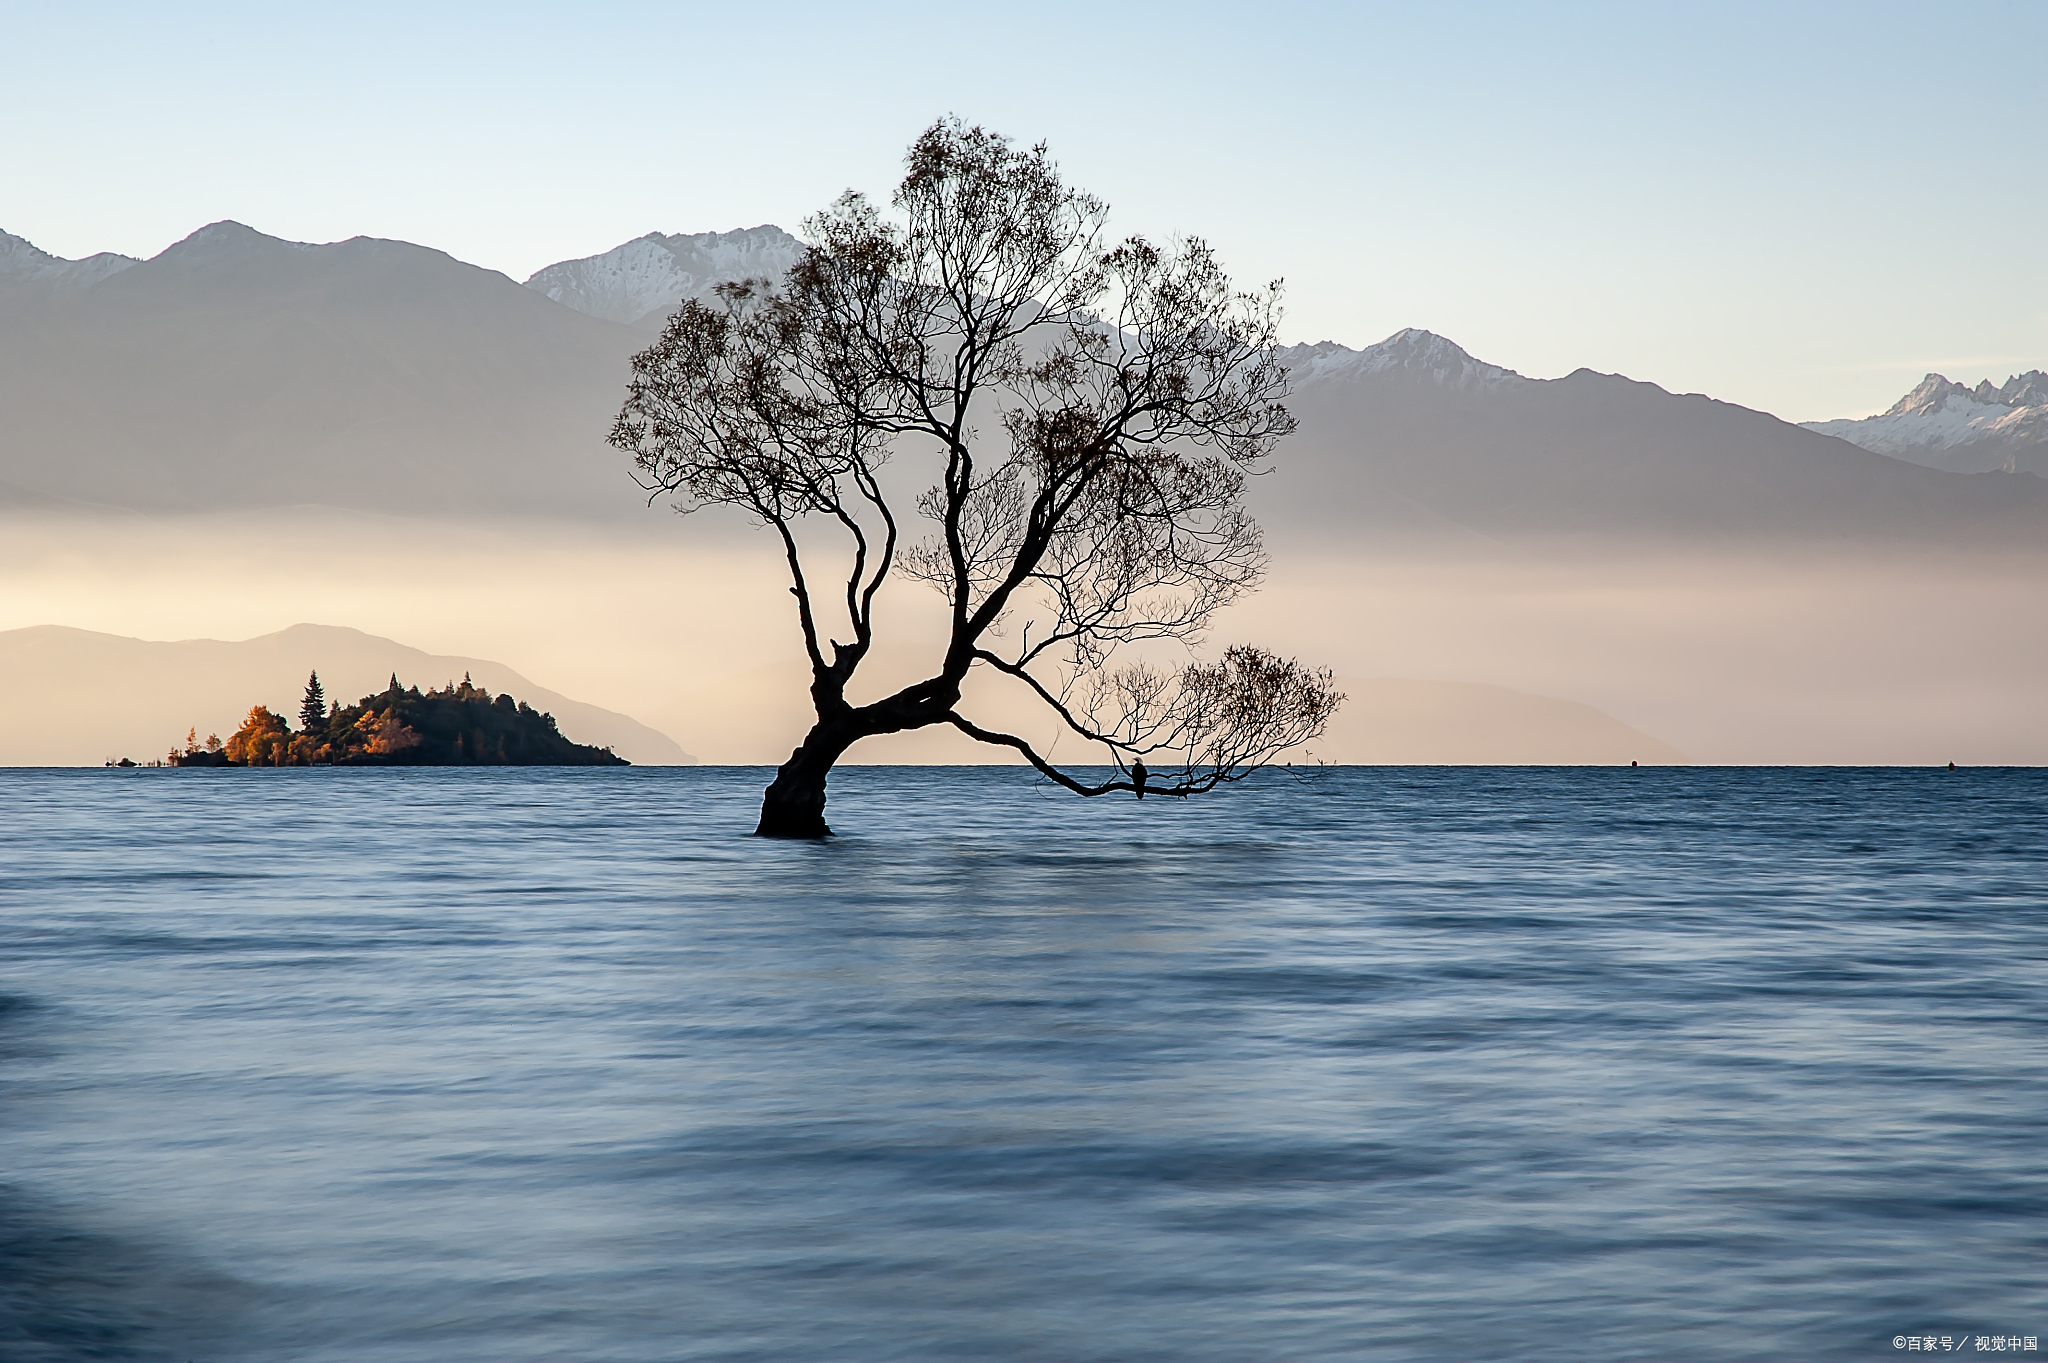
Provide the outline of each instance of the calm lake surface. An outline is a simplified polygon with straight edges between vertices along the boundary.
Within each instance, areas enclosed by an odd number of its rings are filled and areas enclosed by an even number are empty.
[[[829,845],[750,839],[763,770],[0,771],[0,1357],[13,1363],[92,1359],[328,1361],[1678,1359],[1899,1357],[1895,1336],[2048,1336],[2048,771],[1369,769],[1277,774],[1196,803],[1075,800],[1010,769],[851,769],[834,778]]]

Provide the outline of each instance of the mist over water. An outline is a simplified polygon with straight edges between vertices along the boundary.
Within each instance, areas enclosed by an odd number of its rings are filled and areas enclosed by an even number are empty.
[[[1409,746],[1393,740],[1414,715],[1376,702],[1378,679],[1482,684],[1593,707],[1701,764],[2048,764],[2048,729],[2038,700],[2048,686],[2048,636],[2038,604],[2048,565],[2038,553],[1674,546],[1660,551],[1521,547],[1323,546],[1272,530],[1277,560],[1269,583],[1220,618],[1204,654],[1244,641],[1332,668],[1351,699],[1311,755],[1340,763],[1670,760],[1574,738],[1549,716],[1518,712],[1507,718],[1528,744],[1465,741],[1483,715]],[[630,715],[709,763],[780,762],[811,722],[807,673],[784,565],[765,540],[714,520],[652,513],[639,534],[308,517],[111,524],[0,519],[0,631],[53,623],[146,639],[248,639],[304,621],[352,626],[433,653],[496,661],[555,693]],[[100,658],[19,651],[0,677],[0,761],[30,766],[158,756],[192,727],[229,734],[254,702],[295,712],[309,666],[340,686],[343,660],[315,652],[267,687],[215,677],[193,698],[130,684],[123,668]],[[917,583],[896,582],[883,592],[877,646],[854,691],[865,702],[928,675],[944,648],[944,603]],[[932,763],[1007,761],[1009,756],[941,726],[857,744],[851,762]],[[983,723],[1053,744],[1059,727],[1022,687],[977,673],[969,682],[970,711]],[[462,675],[445,671],[403,680],[436,686]]]
[[[764,770],[0,771],[0,1358],[266,1360],[1312,1359],[1873,1358],[1899,1334],[2048,1333],[2048,1181],[2038,1139],[2048,1111],[2048,772],[1911,770],[1295,769],[1197,803],[1074,800],[1009,769],[851,769],[833,778],[835,842],[792,846],[748,838]]]

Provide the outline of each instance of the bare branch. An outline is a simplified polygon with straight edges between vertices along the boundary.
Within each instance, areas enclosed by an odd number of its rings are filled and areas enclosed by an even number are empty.
[[[1041,774],[1075,793],[1090,797],[1122,790],[1135,792],[1136,786],[1129,780],[1116,780],[1092,786],[1083,783],[1052,765],[1035,751],[1026,740],[1010,734],[984,729],[956,713],[948,712],[943,719],[976,740],[987,744],[1012,748],[1024,756]]]

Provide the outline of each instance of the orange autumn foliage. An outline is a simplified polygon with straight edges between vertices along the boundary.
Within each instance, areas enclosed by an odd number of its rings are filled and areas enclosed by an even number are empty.
[[[369,737],[367,751],[374,755],[387,756],[396,754],[422,744],[421,736],[403,721],[396,710],[387,710],[381,714],[367,713],[358,724],[358,728],[367,732]]]
[[[252,708],[240,729],[226,741],[225,750],[230,761],[244,766],[282,766],[292,763],[292,736],[284,719],[259,704]]]

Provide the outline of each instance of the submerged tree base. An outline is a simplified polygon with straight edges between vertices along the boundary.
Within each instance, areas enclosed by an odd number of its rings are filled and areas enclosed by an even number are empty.
[[[755,836],[784,839],[819,840],[833,836],[833,831],[825,821],[824,812],[826,801],[825,783],[821,775],[813,787],[799,789],[787,783],[779,772],[777,780],[766,789]]]
[[[826,824],[821,813],[785,812],[765,804],[761,819],[753,836],[791,840],[821,840],[834,836],[833,830]]]
[[[816,840],[834,836],[823,815],[827,799],[826,784],[833,765],[855,738],[831,733],[826,725],[820,723],[779,769],[773,782],[765,789],[760,819],[754,835],[785,839]]]

